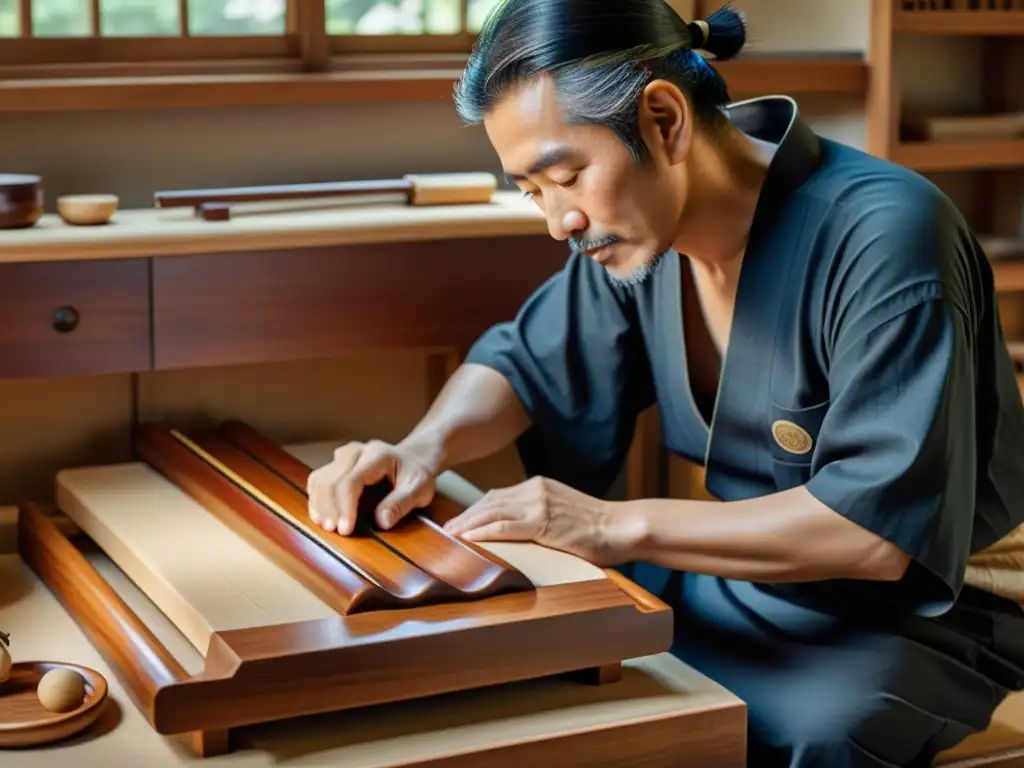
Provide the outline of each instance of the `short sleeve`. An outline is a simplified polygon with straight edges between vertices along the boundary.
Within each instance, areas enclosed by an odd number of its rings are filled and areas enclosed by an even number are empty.
[[[963,308],[946,296],[942,284],[931,282],[911,287],[873,308],[866,319],[837,334],[829,374],[830,404],[820,432],[808,491],[827,507],[900,547],[913,561],[902,583],[884,586],[885,594],[906,608],[923,615],[936,615],[950,608],[961,590],[972,538],[976,485],[975,401],[973,331]]]
[[[527,475],[545,475],[594,496],[605,496],[620,472],[634,433],[638,414],[654,402],[654,386],[634,304],[627,289],[612,283],[600,265],[574,255],[564,269],[544,283],[526,302],[513,320],[490,328],[469,351],[465,362],[485,365],[499,372],[509,381],[532,420],[531,426],[516,445]]]

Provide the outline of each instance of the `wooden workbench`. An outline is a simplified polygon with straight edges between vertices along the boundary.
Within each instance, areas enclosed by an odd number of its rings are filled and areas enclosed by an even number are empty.
[[[284,210],[261,216],[242,207],[229,222],[203,222],[182,211],[123,211],[105,227],[73,228],[49,214],[30,230],[0,231],[0,385],[6,387],[0,409],[0,504],[24,500],[20,475],[41,473],[48,488],[58,467],[126,458],[117,446],[140,418],[184,419],[198,412],[251,418],[254,411],[287,433],[296,402],[325,423],[337,422],[337,410],[361,410],[326,380],[308,376],[310,367],[347,359],[413,350],[429,356],[422,404],[429,401],[468,345],[492,324],[513,317],[525,298],[566,261],[566,246],[551,239],[536,206],[514,194],[498,194],[491,205],[422,209],[381,204],[325,209]],[[241,730],[235,753],[211,760],[236,767],[277,764],[361,766],[429,765],[540,764],[555,759],[562,765],[742,765],[746,723],[743,702],[667,655],[631,662],[622,682],[597,688],[552,679],[348,714]],[[66,745],[3,755],[4,765],[119,765],[176,766],[195,760],[184,747],[153,732],[128,700],[113,674],[51,594],[18,559],[0,518],[0,594],[0,626],[17,633],[17,649],[31,648],[34,656],[89,665],[108,676],[115,706],[93,733]],[[136,610],[158,623],[160,613],[103,557],[96,563]],[[634,456],[634,474],[641,474],[647,462]],[[413,406],[396,401],[395,411],[413,411]]]
[[[512,317],[528,294],[566,261],[566,246],[548,237],[543,219],[514,196],[503,195],[490,205],[417,208],[388,204],[256,214],[241,210],[229,222],[204,222],[183,211],[125,211],[103,227],[69,227],[50,215],[28,230],[0,231],[0,378],[88,375],[333,357],[350,352],[400,347],[445,349],[465,347],[492,323]]]
[[[86,733],[67,742],[29,750],[0,752],[0,762],[7,768],[62,768],[66,765],[165,768],[188,765],[229,766],[233,768],[260,768],[280,765],[367,768],[556,765],[592,768],[630,766],[714,768],[744,766],[746,708],[735,696],[667,654],[627,662],[620,682],[597,687],[558,677],[415,701],[245,728],[233,732],[234,753],[201,759],[190,752],[184,740],[157,735],[134,707],[112,671],[55,598],[13,551],[16,510],[3,507],[0,511],[0,627],[11,632],[14,660],[27,660],[25,656],[78,663],[101,672],[109,680],[112,700],[106,714]],[[90,560],[127,603],[185,665],[196,665],[195,649],[103,554],[94,554]]]

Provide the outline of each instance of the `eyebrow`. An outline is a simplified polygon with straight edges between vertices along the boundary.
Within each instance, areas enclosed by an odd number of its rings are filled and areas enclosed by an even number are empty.
[[[526,179],[527,176],[539,173],[563,161],[573,154],[569,148],[565,147],[559,147],[544,152],[527,170],[525,174],[520,174],[509,172],[505,172],[506,178],[511,182],[521,181]]]

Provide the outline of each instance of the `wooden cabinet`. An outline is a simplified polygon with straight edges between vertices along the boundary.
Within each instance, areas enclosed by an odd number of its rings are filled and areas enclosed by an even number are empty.
[[[0,378],[14,378],[115,373],[145,370],[150,367],[149,261],[144,259],[23,263],[0,264]]]
[[[159,369],[333,357],[350,352],[374,348],[455,347],[469,344],[493,323],[512,318],[530,293],[565,264],[568,247],[546,236],[451,239],[409,243],[166,257],[153,260],[154,366]]]

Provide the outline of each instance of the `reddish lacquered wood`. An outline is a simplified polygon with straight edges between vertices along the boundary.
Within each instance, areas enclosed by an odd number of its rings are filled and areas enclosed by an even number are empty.
[[[622,660],[662,652],[671,646],[673,628],[671,610],[639,610],[636,601],[609,579],[560,585],[477,600],[384,611],[372,611],[336,618],[215,633],[207,651],[205,672],[191,679],[58,528],[28,504],[19,522],[19,544],[24,558],[62,602],[118,674],[136,704],[157,731],[165,734],[191,732],[196,750],[228,749],[228,730],[239,725],[402,700],[577,670],[581,667],[612,669]]]
[[[142,425],[135,434],[135,449],[140,458],[192,497],[253,546],[341,614],[392,606],[401,603],[387,591],[353,570],[327,550],[266,508],[185,446],[166,429],[155,425]]]
[[[148,370],[150,365],[149,265],[146,259],[0,264],[0,378],[16,378],[73,375],[94,375]]]
[[[667,650],[672,642],[672,611],[644,612],[609,579],[552,586],[472,601],[440,604],[390,611],[363,612],[357,615],[217,633],[210,642],[205,675],[159,691],[157,699],[157,730],[168,733],[207,728],[224,728],[293,716],[360,707],[607,665]]]
[[[18,544],[20,556],[59,600],[111,668],[133,703],[151,724],[155,723],[154,702],[159,689],[188,679],[187,673],[152,632],[125,603],[53,521],[52,511],[37,504],[27,503],[20,506],[18,520]],[[191,734],[194,749],[203,756],[216,754],[227,749],[227,733],[196,732]]]
[[[241,449],[216,434],[192,435],[191,440],[208,456],[271,500],[287,514],[289,523],[304,535],[344,562],[369,577],[372,582],[389,593],[398,601],[411,604],[420,604],[459,599],[459,591],[422,570],[416,561],[406,560],[368,532],[359,530],[353,536],[342,536],[313,524],[307,515],[307,498],[288,482]],[[266,514],[277,515],[268,508]]]
[[[359,514],[362,526],[373,536],[438,579],[456,588],[466,596],[482,597],[517,590],[534,588],[532,584],[518,569],[480,548],[449,535],[426,514],[412,513],[393,529],[384,531],[372,523],[375,503],[387,490],[383,488],[365,496]],[[300,495],[303,518],[308,504],[306,489],[310,468],[248,424],[234,419],[221,424],[218,432],[287,482]],[[337,534],[326,534],[331,541],[340,538]]]
[[[470,346],[491,324],[514,318],[526,298],[565,264],[568,254],[565,244],[546,236],[472,237],[431,241],[198,255],[153,260],[154,361],[156,369],[336,357],[340,354],[368,350]]]

